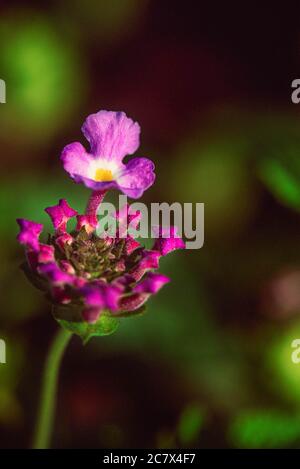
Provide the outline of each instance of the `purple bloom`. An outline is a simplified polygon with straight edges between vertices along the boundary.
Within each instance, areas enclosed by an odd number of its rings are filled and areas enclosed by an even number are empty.
[[[109,312],[115,316],[127,314],[140,308],[149,298],[152,294],[156,294],[170,279],[164,275],[152,272],[159,268],[159,259],[171,250],[184,247],[183,241],[178,237],[175,228],[171,229],[172,238],[160,238],[155,242],[152,250],[146,249],[131,236],[123,237],[123,230],[118,228],[116,238],[98,238],[95,233],[95,226],[89,223],[89,215],[77,215],[77,227],[71,234],[62,231],[65,227],[68,218],[78,213],[69,207],[66,201],[60,201],[59,205],[47,210],[52,216],[56,230],[53,236],[49,237],[49,244],[38,243],[38,239],[42,226],[33,222],[19,221],[21,232],[18,238],[26,247],[31,275],[40,280],[47,295],[51,297],[54,304],[77,306],[81,308],[82,319],[89,322],[95,322],[103,312]],[[130,213],[129,207],[125,207],[121,213],[117,214],[118,223],[122,223],[125,216],[137,226],[140,221],[140,212]],[[166,236],[165,231],[159,229],[157,234]]]
[[[123,113],[101,111],[88,117],[82,128],[84,134],[90,144],[90,154],[77,142],[69,145],[63,150],[62,157],[64,168],[77,183],[82,182],[93,191],[84,214],[78,214],[76,210],[70,207],[65,199],[60,199],[57,205],[45,208],[52,220],[55,232],[49,236],[47,244],[38,242],[43,225],[28,220],[17,219],[20,229],[18,241],[26,247],[27,265],[24,269],[32,283],[45,292],[46,297],[56,306],[64,306],[62,319],[65,323],[76,322],[70,330],[80,330],[84,322],[95,323],[101,315],[119,317],[135,315],[148,299],[159,291],[171,279],[155,271],[159,268],[160,258],[173,250],[185,248],[183,240],[178,236],[176,229],[157,228],[157,237],[152,249],[145,249],[134,237],[134,232],[138,229],[141,219],[141,213],[132,211],[127,204],[116,214],[117,222],[116,237],[98,236],[97,229],[97,210],[102,202],[107,189],[117,188],[133,198],[137,198],[154,183],[154,164],[146,158],[134,158],[126,164],[122,162],[124,157],[135,152],[139,145],[140,127]],[[67,222],[74,216],[77,220],[76,228],[70,234],[67,230]]]
[[[65,199],[60,199],[58,205],[49,207],[44,210],[47,212],[51,219],[55,229],[59,231],[64,232],[66,231],[67,223],[71,218],[77,215],[77,212],[71,208],[68,204]]]
[[[125,165],[122,161],[125,156],[133,154],[139,148],[139,141],[140,127],[122,112],[103,111],[88,116],[81,130],[90,144],[90,153],[78,142],[71,143],[64,148],[61,157],[64,168],[77,183],[82,183],[92,190],[103,191],[115,188],[132,198],[139,198],[154,182],[155,178],[153,162],[146,158],[134,158]]]
[[[19,224],[20,228],[20,232],[17,238],[19,242],[34,251],[39,251],[39,237],[44,225],[35,222],[24,219],[17,219],[17,223]]]

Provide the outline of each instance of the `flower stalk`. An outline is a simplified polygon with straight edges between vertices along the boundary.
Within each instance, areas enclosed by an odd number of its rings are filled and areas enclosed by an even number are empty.
[[[40,401],[37,421],[33,443],[33,449],[45,449],[49,448],[50,444],[54,419],[55,413],[58,382],[59,370],[64,352],[72,336],[72,333],[60,327],[49,350],[44,368]]]
[[[90,219],[91,223],[95,226],[97,225],[97,211],[104,198],[107,191],[101,190],[92,191],[91,195],[88,201],[88,203],[86,209],[86,216]]]

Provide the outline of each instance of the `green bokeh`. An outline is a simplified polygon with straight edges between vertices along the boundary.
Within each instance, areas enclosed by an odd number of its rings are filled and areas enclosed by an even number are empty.
[[[230,425],[229,436],[231,441],[236,448],[280,448],[291,445],[296,441],[300,439],[300,415],[292,415],[276,410],[256,410],[255,409],[242,412]]]
[[[255,208],[257,197],[248,163],[249,141],[244,133],[232,134],[229,130],[227,134],[220,134],[204,136],[202,132],[189,139],[177,151],[176,159],[171,168],[171,177],[167,178],[171,187],[172,199],[187,202],[205,202],[205,232],[209,235],[218,234],[226,232],[230,235],[249,223]]]
[[[16,13],[16,18],[7,17],[0,24],[1,55],[0,60],[2,75],[6,82],[7,103],[1,109],[1,128],[2,138],[8,137],[13,133],[17,133],[18,137],[14,143],[19,143],[34,138],[35,143],[53,135],[73,110],[77,108],[83,97],[83,72],[78,58],[73,47],[69,46],[66,38],[56,30],[51,20],[46,19],[33,13],[32,17]]]
[[[267,346],[266,363],[270,374],[268,377],[268,382],[271,389],[289,401],[293,402],[299,406],[300,402],[300,395],[299,391],[300,387],[300,364],[297,364],[292,361],[292,354],[294,350],[291,345],[294,340],[300,337],[300,322],[295,322],[279,336],[274,338]]]

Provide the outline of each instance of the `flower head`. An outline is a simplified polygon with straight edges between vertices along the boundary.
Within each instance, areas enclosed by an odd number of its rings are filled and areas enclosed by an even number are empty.
[[[32,283],[44,292],[54,305],[55,317],[63,327],[78,334],[86,341],[93,335],[103,335],[113,332],[117,319],[139,313],[143,305],[152,295],[157,293],[171,279],[155,271],[159,268],[159,259],[175,249],[185,248],[183,241],[172,226],[169,235],[163,228],[158,228],[152,249],[146,249],[133,237],[141,221],[141,211],[133,212],[127,204],[116,214],[117,228],[115,236],[107,233],[99,236],[97,224],[97,212],[107,189],[118,188],[126,194],[134,198],[140,197],[143,191],[153,184],[155,178],[153,162],[145,158],[134,158],[125,165],[122,161],[125,156],[132,153],[138,148],[140,127],[123,113],[101,111],[88,117],[82,128],[83,132],[90,144],[90,153],[87,153],[80,143],[69,144],[62,152],[63,166],[75,181],[83,183],[93,191],[84,214],[78,214],[64,199],[60,199],[58,204],[45,209],[53,222],[54,233],[48,236],[48,243],[42,243],[38,240],[44,226],[29,220],[17,219],[20,229],[18,240],[26,248],[27,262],[24,269]],[[76,217],[77,222],[75,230],[68,232],[67,224],[70,219]]]
[[[169,239],[157,239],[152,250],[145,249],[140,243],[129,235],[125,237],[121,229],[121,223],[124,216],[128,214],[128,207],[124,208],[117,216],[120,226],[116,238],[107,237],[99,238],[92,226],[85,222],[85,215],[80,215],[68,205],[66,201],[60,201],[58,205],[47,210],[52,216],[56,230],[49,240],[49,244],[42,244],[37,240],[43,226],[26,220],[19,221],[21,231],[18,237],[19,241],[25,245],[29,261],[30,279],[35,278],[36,282],[40,285],[55,306],[66,305],[79,308],[81,316],[80,320],[90,323],[95,323],[102,314],[109,314],[117,317],[132,314],[142,306],[151,296],[159,291],[161,287],[170,281],[167,276],[154,272],[159,266],[159,259],[170,250],[161,248],[161,243],[174,243]],[[65,230],[66,219],[76,216],[79,221],[76,228],[72,233],[61,233],[62,224]],[[140,222],[140,212],[130,213],[129,221],[135,220],[135,227]],[[172,249],[185,247],[183,241],[176,238],[177,247],[172,244]]]
[[[71,143],[63,149],[61,157],[64,168],[77,183],[82,183],[94,190],[106,190],[115,188],[132,198],[139,198],[154,182],[155,178],[153,162],[146,158],[134,158],[124,165],[123,158],[127,155],[131,155],[138,149],[139,145],[140,126],[122,112],[102,111],[88,116],[81,130],[91,146],[89,154],[79,142]]]

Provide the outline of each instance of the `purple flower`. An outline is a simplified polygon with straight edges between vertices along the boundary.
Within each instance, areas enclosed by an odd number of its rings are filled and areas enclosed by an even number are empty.
[[[164,275],[153,272],[159,268],[159,261],[162,256],[175,249],[184,247],[183,241],[178,237],[175,229],[171,228],[171,238],[160,238],[156,240],[152,250],[146,249],[130,236],[124,237],[123,229],[118,227],[116,238],[107,237],[105,238],[97,237],[94,226],[90,224],[88,215],[77,215],[77,226],[71,234],[63,231],[68,218],[78,213],[69,207],[66,201],[60,201],[59,205],[46,210],[54,220],[55,234],[49,237],[49,244],[38,243],[38,237],[42,229],[42,225],[24,220],[19,221],[21,231],[18,237],[21,243],[25,245],[31,273],[30,278],[35,278],[55,305],[76,306],[81,308],[82,320],[93,323],[98,320],[100,315],[108,312],[114,316],[130,314],[140,308],[152,295],[157,293],[170,279]],[[122,225],[125,216],[137,226],[140,221],[140,212],[130,213],[129,207],[125,207],[117,216],[118,222]],[[156,233],[166,236],[166,232],[160,228]]]
[[[78,142],[71,143],[64,148],[61,157],[64,168],[77,183],[82,183],[92,190],[103,191],[115,188],[132,198],[139,198],[154,182],[155,178],[153,162],[146,158],[133,158],[127,164],[123,164],[123,158],[134,153],[139,147],[140,126],[127,117],[124,112],[103,111],[90,115],[83,124],[82,131],[90,145],[90,153]]]
[[[58,205],[52,206],[45,209],[51,219],[55,229],[62,232],[66,232],[67,223],[71,218],[77,215],[77,212],[71,208],[68,204],[65,199],[60,199]]]
[[[39,251],[39,237],[44,225],[35,222],[24,219],[17,219],[17,223],[19,224],[20,228],[20,232],[17,238],[20,243],[24,245],[30,249],[34,251]]]
[[[62,310],[63,317],[55,316],[58,321],[64,321],[64,326],[77,333],[85,340],[99,327],[103,327],[102,332],[107,333],[107,324],[118,322],[111,318],[128,317],[132,314],[138,314],[146,301],[171,280],[157,271],[161,257],[176,249],[185,248],[184,241],[178,236],[175,226],[169,230],[158,227],[156,231],[157,238],[152,249],[145,249],[134,237],[141,220],[141,212],[131,210],[127,204],[116,214],[117,229],[115,237],[97,233],[98,226],[97,211],[108,189],[117,188],[133,198],[139,198],[145,190],[153,184],[155,178],[153,162],[145,158],[134,158],[124,165],[123,158],[135,152],[139,145],[140,127],[123,113],[101,111],[88,117],[83,126],[82,130],[90,145],[90,154],[86,151],[80,143],[76,142],[69,145],[63,150],[62,157],[64,168],[77,183],[83,183],[93,190],[84,214],[78,214],[76,210],[70,207],[65,199],[60,199],[58,204],[45,209],[51,218],[55,232],[49,236],[46,244],[39,242],[39,237],[44,226],[29,220],[17,219],[20,229],[18,241],[25,246],[27,263],[24,269],[32,283],[43,291],[57,309]],[[67,223],[74,216],[77,220],[76,228],[71,232],[67,232]],[[92,325],[86,323],[97,323]]]

